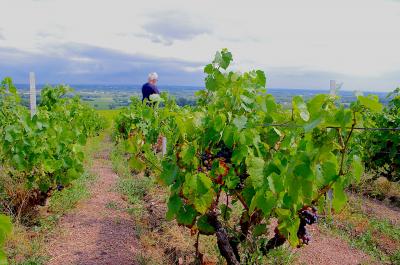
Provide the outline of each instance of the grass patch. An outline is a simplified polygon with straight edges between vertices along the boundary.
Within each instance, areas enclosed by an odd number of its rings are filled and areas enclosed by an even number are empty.
[[[111,153],[111,158],[113,170],[118,174],[119,178],[117,185],[117,190],[128,202],[130,206],[127,211],[133,218],[135,222],[135,233],[137,238],[139,238],[143,249],[135,255],[135,260],[137,264],[165,264],[162,260],[163,253],[158,251],[152,251],[154,242],[150,243],[150,247],[145,246],[152,237],[148,236],[150,232],[144,219],[146,218],[146,207],[144,197],[152,188],[154,181],[152,178],[145,177],[141,175],[132,176],[128,163],[124,157],[125,153],[122,145],[120,144],[114,147]]]
[[[383,173],[379,171],[374,171],[370,170],[370,171],[363,174],[359,183],[351,185],[351,190],[357,193],[377,199],[386,203],[386,204],[400,208],[400,183],[391,181],[385,177],[377,177]]]
[[[392,224],[387,220],[383,220],[371,219],[370,221],[370,225],[373,229],[382,233],[386,235],[399,242],[400,245],[400,227],[396,226]]]
[[[46,242],[46,238],[52,233],[56,232],[58,222],[60,217],[75,207],[78,202],[90,196],[88,188],[95,179],[95,176],[84,173],[67,187],[61,191],[54,191],[46,206],[42,207],[38,207],[39,215],[36,219],[32,221],[34,225],[31,227],[24,226],[18,223],[13,224],[14,228],[11,236],[7,239],[6,246],[6,251],[11,265],[38,265],[45,264],[49,259],[44,251],[44,246]],[[85,167],[87,168],[91,165],[93,155],[97,153],[103,148],[102,143],[106,134],[102,132],[100,135],[89,139],[87,144],[84,149],[86,158]]]
[[[134,179],[133,178],[129,179],[120,179],[120,180],[117,187],[118,191],[128,197],[128,201],[133,204],[134,203],[138,201],[136,200],[142,200],[143,198],[150,189],[154,182],[155,181],[151,178],[143,177],[138,177]]]
[[[122,144],[117,144],[113,149],[111,153],[111,156],[112,166],[115,173],[122,178],[127,178],[131,177],[131,172],[129,168],[128,162],[124,156],[125,153]]]
[[[90,182],[94,180],[94,177],[86,173],[79,178],[72,182],[70,187],[54,193],[49,201],[48,207],[41,207],[44,211],[33,227],[26,227],[17,223],[14,223],[14,228],[11,236],[7,239],[6,250],[10,264],[14,265],[18,264],[23,265],[29,265],[27,264],[38,265],[45,264],[48,259],[43,249],[45,242],[47,236],[54,231],[59,220],[62,215],[74,208],[79,201],[89,196],[89,192],[87,188]]]
[[[181,260],[185,264],[192,264],[195,253],[194,244],[197,236],[190,236],[190,230],[184,227],[180,226],[174,221],[168,221],[164,218],[167,207],[168,192],[166,188],[157,185],[154,175],[146,176],[142,173],[133,175],[127,162],[123,145],[115,145],[112,151],[111,157],[113,169],[120,177],[117,186],[118,192],[122,194],[129,203],[130,207],[127,210],[135,222],[135,233],[140,243],[138,251],[135,257],[136,264],[177,264]],[[204,255],[205,260],[210,262],[210,264],[225,264],[217,249],[216,238],[212,236],[200,235],[199,248]]]
[[[107,120],[108,124],[112,124],[115,119],[115,117],[119,114],[121,110],[119,109],[114,109],[112,110],[97,110],[97,112]]]
[[[106,205],[105,207],[108,209],[110,209],[119,210],[120,208],[117,203],[113,201],[109,201]]]
[[[29,229],[22,225],[18,223],[13,223],[13,229],[12,234],[8,237],[5,248],[9,261],[11,265],[33,264],[38,265],[44,264],[48,259],[42,249],[42,247],[44,240],[44,235]]]
[[[49,204],[49,210],[54,214],[60,215],[64,214],[75,207],[77,203],[83,199],[88,198],[90,194],[89,190],[87,188],[88,185],[95,180],[95,176],[91,175],[85,172],[81,177],[72,182],[70,187],[61,191],[55,192],[50,199]]]
[[[394,264],[400,264],[400,250],[397,250],[390,258],[391,263]]]
[[[287,246],[282,246],[275,249],[270,250],[264,258],[264,260],[265,264],[272,265],[285,265],[294,264],[297,260],[297,254],[294,254],[291,248]]]
[[[327,232],[337,235],[347,241],[350,246],[361,250],[381,262],[391,262],[395,265],[400,263],[393,263],[392,260],[399,261],[400,235],[400,227],[393,224],[388,220],[366,216],[361,210],[358,204],[350,201],[348,205],[341,213],[326,217],[321,219],[320,226]]]

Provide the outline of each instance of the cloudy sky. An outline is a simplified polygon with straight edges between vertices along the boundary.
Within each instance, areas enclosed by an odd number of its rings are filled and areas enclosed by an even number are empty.
[[[330,78],[344,83],[343,89],[354,90],[390,90],[400,85],[400,1],[396,0],[259,0],[236,1],[214,0],[191,1],[163,0],[142,1],[124,0],[0,0],[0,77],[11,76],[18,82],[27,83],[28,71],[35,71],[39,83],[58,83],[135,84],[144,82],[149,71],[159,72],[161,84],[182,85],[201,85],[203,78],[202,67],[211,60],[216,50],[225,47],[232,51],[235,61],[234,68],[242,70],[261,69],[267,73],[269,87],[324,89],[328,87]]]

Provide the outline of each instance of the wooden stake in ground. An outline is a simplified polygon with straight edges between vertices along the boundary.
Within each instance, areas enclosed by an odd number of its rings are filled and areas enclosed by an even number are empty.
[[[29,74],[30,86],[30,105],[31,117],[33,117],[36,113],[36,83],[35,76],[34,72],[30,72]]]

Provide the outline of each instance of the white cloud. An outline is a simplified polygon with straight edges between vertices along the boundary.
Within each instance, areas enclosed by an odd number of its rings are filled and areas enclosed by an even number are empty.
[[[48,45],[55,46],[73,42],[117,50],[130,54],[146,54],[162,58],[173,58],[195,62],[207,63],[218,48],[227,47],[234,53],[236,67],[241,68],[283,69],[295,71],[284,75],[293,75],[319,72],[330,73],[356,80],[352,85],[368,88],[367,79],[381,80],[385,86],[397,86],[400,82],[392,73],[400,72],[400,1],[364,0],[300,0],[253,0],[243,1],[213,0],[193,1],[171,0],[136,1],[128,0],[55,0],[51,1],[11,0],[0,0],[2,34],[8,37],[0,41],[0,47],[13,47],[31,52],[43,52]],[[301,80],[301,87],[307,86],[313,82],[311,74],[308,80]],[[279,79],[272,82],[279,85]]]
[[[5,40],[5,38],[2,32],[2,30],[0,27],[0,40]]]
[[[190,16],[186,13],[174,11],[163,11],[165,12],[149,14],[150,20],[143,25],[143,29],[147,32],[141,35],[147,37],[152,41],[156,43],[162,43],[166,45],[172,45],[174,41],[179,40],[191,40],[197,36],[211,33],[211,28],[206,25],[200,21],[196,21],[196,18]]]

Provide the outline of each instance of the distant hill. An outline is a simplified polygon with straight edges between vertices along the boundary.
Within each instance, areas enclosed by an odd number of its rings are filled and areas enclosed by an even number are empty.
[[[125,85],[100,85],[96,84],[90,85],[75,84],[70,86],[75,89],[76,92],[93,93],[99,92],[100,93],[122,94],[141,95],[141,85],[139,84]],[[276,98],[278,102],[288,103],[291,101],[291,97],[295,95],[301,95],[306,99],[318,94],[329,93],[329,90],[300,89],[282,88],[268,88],[267,92],[271,94]],[[159,87],[160,91],[166,91],[178,98],[184,98],[193,99],[196,91],[203,89],[203,87],[195,86],[186,86],[166,85],[160,84]],[[355,99],[354,91],[340,90],[339,94],[341,97],[341,101],[346,103],[354,101]],[[386,103],[387,101],[386,97],[387,93],[385,92],[365,92],[364,90],[363,95],[373,94],[378,95],[381,102]],[[29,84],[17,84],[17,87],[24,93],[28,92],[29,88]],[[39,91],[44,85],[40,84],[37,87]]]

